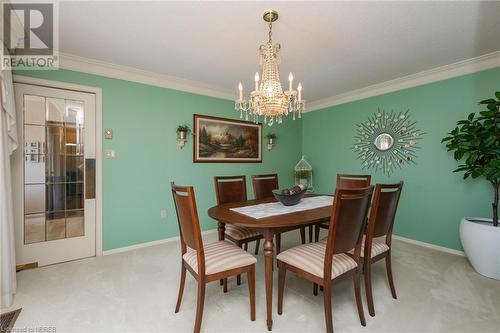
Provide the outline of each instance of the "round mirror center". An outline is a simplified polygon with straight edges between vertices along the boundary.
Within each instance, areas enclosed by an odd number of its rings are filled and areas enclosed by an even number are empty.
[[[386,151],[390,149],[391,149],[394,144],[394,139],[390,134],[386,133],[380,133],[375,139],[374,144],[377,149],[381,151]]]

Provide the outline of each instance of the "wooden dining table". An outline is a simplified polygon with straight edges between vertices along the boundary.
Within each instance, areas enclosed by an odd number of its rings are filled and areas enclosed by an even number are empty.
[[[332,207],[331,205],[279,215],[275,215],[257,219],[231,210],[231,208],[241,207],[255,205],[265,203],[276,202],[276,198],[268,198],[257,200],[250,200],[239,202],[224,204],[212,207],[208,211],[208,215],[212,218],[218,221],[218,234],[219,240],[224,240],[225,230],[225,224],[230,224],[241,227],[257,230],[263,234],[264,238],[265,274],[266,303],[267,317],[266,321],[268,330],[272,331],[272,322],[273,271],[274,253],[274,244],[273,239],[276,234],[324,222],[329,221],[331,216]]]

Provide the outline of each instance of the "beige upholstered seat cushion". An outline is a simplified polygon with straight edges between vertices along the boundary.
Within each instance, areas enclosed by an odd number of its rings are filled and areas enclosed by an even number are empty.
[[[324,260],[326,248],[326,243],[322,242],[316,243],[309,243],[297,246],[278,254],[277,259],[321,278],[323,277],[324,269]],[[332,279],[358,266],[355,261],[347,254],[337,254],[333,256],[332,273]]]
[[[371,258],[372,258],[389,250],[389,246],[386,244],[384,239],[373,238],[372,241],[371,254]],[[361,255],[363,258],[364,254],[365,236],[363,236],[363,241],[361,251]]]
[[[255,237],[260,235],[260,233],[256,231],[249,229],[232,225],[226,224],[225,234],[229,236],[235,240],[241,240]]]
[[[372,243],[371,258],[372,258],[376,256],[389,250],[389,246],[384,242],[386,241],[382,238],[374,238],[372,239]],[[363,236],[362,244],[361,249],[361,257],[364,257],[365,236]],[[326,243],[327,238],[323,238],[320,242],[322,243]],[[350,254],[354,253],[354,249],[350,251],[349,252]]]
[[[219,241],[204,246],[205,260],[205,272],[207,275],[229,270],[250,265],[256,263],[256,258],[247,252],[232,243],[225,241]],[[198,272],[198,264],[196,251],[188,247],[187,251],[183,256],[184,261],[196,272]]]

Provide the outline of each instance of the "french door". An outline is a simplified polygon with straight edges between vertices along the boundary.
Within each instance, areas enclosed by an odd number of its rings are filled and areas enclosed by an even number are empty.
[[[96,135],[95,94],[24,84],[15,83],[14,88],[16,98],[19,146],[13,158],[13,184],[15,221],[16,261],[17,265],[36,263],[42,266],[96,255]]]

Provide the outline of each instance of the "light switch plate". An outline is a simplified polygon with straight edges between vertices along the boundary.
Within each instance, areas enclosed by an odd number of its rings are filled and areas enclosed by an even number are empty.
[[[116,155],[116,154],[115,150],[111,149],[106,149],[104,153],[105,154],[105,158],[108,159],[115,159]]]

